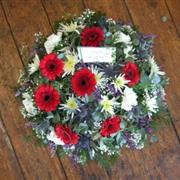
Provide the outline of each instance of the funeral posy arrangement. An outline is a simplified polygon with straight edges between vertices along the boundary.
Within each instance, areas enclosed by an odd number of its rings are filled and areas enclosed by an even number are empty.
[[[122,148],[141,149],[149,142],[151,142],[154,135],[155,126],[157,120],[156,116],[166,107],[164,87],[167,81],[164,73],[157,64],[153,56],[152,51],[154,36],[141,33],[134,26],[106,18],[103,14],[89,10],[85,10],[81,16],[64,18],[55,24],[55,33],[45,36],[40,33],[35,34],[35,44],[27,65],[19,78],[20,86],[16,95],[21,97],[23,106],[20,110],[35,134],[42,142],[50,147],[52,153],[56,152],[61,155],[66,154],[79,163],[85,163],[86,161],[95,159],[99,162],[105,162],[120,154]]]

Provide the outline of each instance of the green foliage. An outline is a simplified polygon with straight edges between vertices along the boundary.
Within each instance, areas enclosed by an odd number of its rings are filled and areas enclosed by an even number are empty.
[[[97,153],[95,159],[100,165],[106,169],[108,169],[113,166],[113,165],[117,160],[119,158],[119,154],[115,154],[110,156],[103,154],[103,155],[99,153]]]
[[[153,116],[153,120],[151,124],[152,128],[156,131],[157,131],[167,126],[170,126],[171,124],[172,119],[169,111],[167,108],[163,108],[161,109],[160,109],[158,113]]]

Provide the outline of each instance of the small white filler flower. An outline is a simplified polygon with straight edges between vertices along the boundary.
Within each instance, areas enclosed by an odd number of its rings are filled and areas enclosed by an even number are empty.
[[[39,65],[40,61],[38,56],[36,53],[34,59],[33,57],[33,62],[28,65],[29,69],[28,70],[30,75],[37,71],[39,69]]]
[[[37,115],[38,111],[36,107],[34,105],[33,98],[32,100],[31,96],[26,92],[22,94],[23,99],[22,102],[27,113],[26,116],[28,117],[32,117],[36,115]]]

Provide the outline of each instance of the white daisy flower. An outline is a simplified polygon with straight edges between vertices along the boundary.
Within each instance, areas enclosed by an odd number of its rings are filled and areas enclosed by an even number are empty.
[[[70,98],[69,96],[69,98],[66,102],[66,104],[61,104],[62,108],[59,109],[65,109],[69,115],[70,114],[71,114],[71,118],[75,117],[74,116],[75,111],[80,111],[80,108],[79,110],[77,100],[74,96],[73,94]]]
[[[129,80],[127,80],[123,77],[126,76],[124,74],[120,74],[118,77],[117,76],[114,82],[113,82],[115,89],[120,91],[121,92],[122,92],[122,88],[126,87],[126,84],[128,84]]]
[[[78,59],[77,55],[73,54],[69,54],[67,55],[66,56],[67,59],[64,63],[64,70],[65,72],[63,76],[65,76],[67,74],[73,74],[75,70],[75,65],[77,64],[78,60]]]
[[[150,78],[154,75],[165,75],[165,72],[161,71],[160,70],[159,66],[157,65],[154,59],[154,57],[149,57],[149,62],[151,66],[151,71],[149,76]]]
[[[74,22],[69,23],[71,24],[66,24],[66,25],[61,23],[60,25],[61,27],[60,26],[59,31],[66,32],[74,32],[74,31],[78,33],[79,34],[78,28],[84,29],[83,28],[86,26],[82,25],[78,25],[77,22],[72,23]]]
[[[104,74],[103,72],[99,72],[97,68],[98,67],[93,67],[92,65],[91,69],[95,76],[97,86],[101,86],[105,80],[104,76],[103,78]]]
[[[134,92],[132,88],[126,87],[124,91],[123,90],[123,94],[121,108],[127,111],[131,111],[133,107],[134,105],[135,107],[138,103],[137,100],[137,96],[135,92]]]
[[[114,106],[116,106],[120,104],[116,102],[114,98],[113,99],[109,99],[107,96],[103,96],[101,101],[100,102],[101,106],[102,104],[102,108],[101,112],[105,111],[106,112],[110,113],[112,116],[114,113]]]
[[[33,57],[33,62],[28,65],[29,69],[28,70],[30,75],[37,71],[39,69],[39,65],[40,61],[38,56],[36,53],[34,59]]]

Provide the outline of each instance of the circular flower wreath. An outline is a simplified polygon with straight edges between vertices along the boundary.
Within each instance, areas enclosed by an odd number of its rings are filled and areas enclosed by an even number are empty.
[[[154,125],[157,124],[157,116],[166,108],[164,86],[167,83],[165,75],[156,63],[152,54],[152,49],[154,36],[141,34],[134,26],[120,22],[105,18],[103,14],[87,10],[78,17],[65,18],[56,23],[55,30],[56,32],[47,37],[43,36],[41,33],[35,34],[36,38],[35,45],[29,62],[19,79],[21,86],[17,92],[22,98],[22,102],[23,106],[21,112],[28,121],[36,135],[44,144],[48,144],[52,153],[67,154],[74,160],[79,163],[84,163],[88,160],[96,160],[103,163],[120,154],[121,148],[142,149],[145,143],[152,140],[154,136]],[[116,47],[115,60],[111,63],[104,63],[100,62],[90,63],[85,63],[80,58],[77,49],[78,46],[99,47]]]

